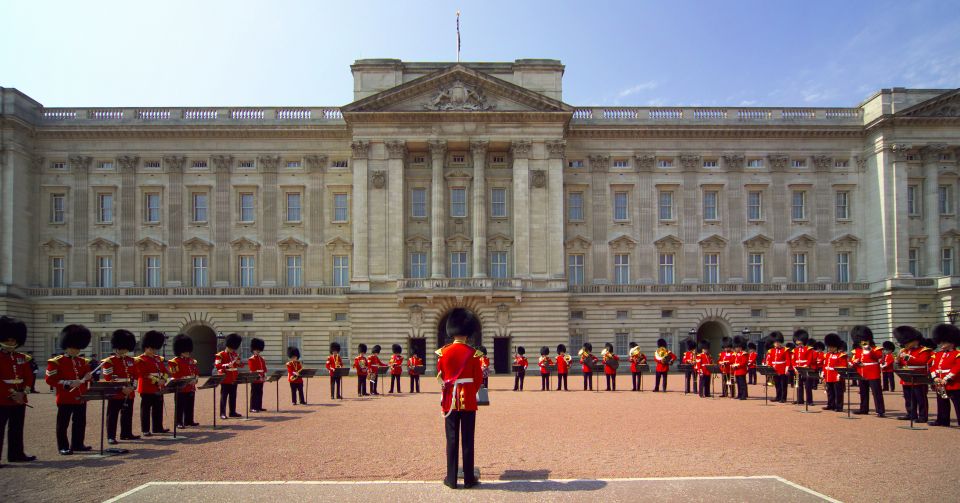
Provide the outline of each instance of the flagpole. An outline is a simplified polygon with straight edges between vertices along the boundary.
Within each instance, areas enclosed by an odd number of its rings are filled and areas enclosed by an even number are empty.
[[[460,11],[459,8],[456,12],[456,24],[457,46],[457,62],[460,63],[460,45],[461,47],[460,38],[460,25],[459,21],[460,15]]]

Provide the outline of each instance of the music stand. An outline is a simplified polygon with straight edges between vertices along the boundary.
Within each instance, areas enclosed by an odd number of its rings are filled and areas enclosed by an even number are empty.
[[[183,377],[185,378],[171,379],[161,388],[160,394],[163,395],[172,393],[174,398],[174,416],[173,437],[157,437],[157,440],[163,440],[170,441],[183,440],[183,437],[177,437],[177,430],[178,432],[176,413],[178,403],[179,393],[180,390],[193,382],[193,378]]]
[[[915,370],[897,370],[893,371],[902,379],[904,383],[915,386],[922,385],[928,385],[933,384],[933,381],[929,374],[923,371]],[[914,426],[914,419],[911,415],[909,426],[900,426],[897,428],[915,431],[926,430],[929,428]],[[924,399],[927,399],[925,395]]]
[[[711,381],[716,380],[715,379],[717,375],[722,375],[721,368],[720,364],[709,364],[704,366],[704,369],[711,373]],[[715,392],[712,392],[710,396],[715,399],[717,397]],[[711,382],[711,387],[716,388],[713,387]],[[726,385],[722,383],[724,386]]]
[[[316,376],[317,372],[317,369],[302,369],[299,374],[300,377],[305,379],[305,394],[306,402],[310,404],[309,397],[309,379]]]
[[[419,376],[425,375],[426,370],[426,366],[424,365],[421,365],[413,367],[415,373]]]
[[[101,424],[100,447],[100,452],[96,457],[104,457],[128,453],[128,449],[111,448],[104,450],[105,410],[105,404],[107,399],[112,396],[121,392],[122,388],[131,385],[127,382],[102,382],[99,381],[90,383],[90,387],[79,397],[86,401],[97,400],[101,401]]]
[[[676,370],[684,372],[685,380],[685,387],[684,395],[688,394],[686,383],[686,372],[691,372],[691,376],[694,380],[697,377],[693,374],[694,366],[691,364],[679,363]]]
[[[649,373],[650,368],[648,363],[637,364],[637,370],[639,377],[639,391],[642,392],[643,390],[643,377],[644,373]]]
[[[225,376],[222,374],[216,374],[211,376],[201,385],[196,389],[213,389],[213,418],[212,429],[216,429],[217,410],[216,389],[222,382]]]
[[[764,404],[765,406],[769,405],[768,400],[768,394],[771,377],[776,376],[776,371],[772,366],[762,365],[758,365],[757,368],[760,374],[766,378],[764,387],[765,391],[765,400]]]
[[[332,378],[335,376],[341,379],[348,376],[350,371],[350,367],[339,367],[334,369],[334,374],[330,377]],[[339,399],[343,400],[342,395],[342,380],[341,382],[341,386],[339,395]]]
[[[595,391],[599,393],[599,376],[604,374],[605,365],[602,361],[598,359],[594,359],[591,366],[593,373],[596,378],[595,385]]]
[[[258,372],[239,372],[235,383],[243,383],[245,386],[245,391],[246,413],[244,420],[250,420],[249,415],[250,407],[249,384],[256,382],[262,377]]]
[[[861,379],[855,367],[841,367],[836,369],[845,382],[847,399],[847,417],[840,416],[844,419],[861,419],[858,417],[851,417],[851,408],[852,407],[850,395],[850,389],[854,383],[856,383]]]
[[[819,371],[808,367],[797,367],[796,369],[801,377],[806,387],[810,387],[811,379],[819,379]],[[818,413],[822,412],[817,410],[813,411],[809,410],[810,401],[804,399],[804,404],[805,406],[803,410],[799,410],[796,412],[805,413]],[[798,397],[799,399],[799,385],[797,388]],[[810,395],[812,398],[812,390]]]
[[[276,409],[279,413],[279,383],[281,378],[286,376],[286,370],[276,370],[267,376],[266,382],[276,382]]]

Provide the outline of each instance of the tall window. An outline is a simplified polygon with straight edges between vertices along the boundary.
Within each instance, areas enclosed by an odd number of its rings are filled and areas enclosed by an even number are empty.
[[[915,277],[919,277],[919,272],[920,268],[919,263],[919,249],[915,248],[910,248],[908,252],[908,260],[909,270],[910,274]]]
[[[50,287],[55,288],[60,288],[64,287],[65,281],[65,270],[64,257],[50,257]]]
[[[796,190],[792,192],[792,220],[806,220],[806,192],[803,191]]]
[[[952,187],[948,185],[940,185],[938,188],[938,201],[939,213],[943,215],[953,214],[953,204]]]
[[[949,276],[953,275],[953,248],[942,248],[941,253],[941,268],[943,276]]]
[[[159,287],[161,283],[160,272],[160,256],[144,256],[144,285],[147,287]]]
[[[674,268],[675,255],[671,253],[660,253],[659,256],[658,279],[658,283],[664,285],[669,284],[673,284],[675,279]]]
[[[96,258],[97,270],[97,287],[105,288],[113,286],[113,262],[112,257],[106,256],[99,256]]]
[[[847,220],[850,218],[849,197],[849,191],[837,191],[836,196],[835,214],[837,220]]]
[[[411,216],[414,218],[426,218],[427,215],[426,210],[426,189],[422,188],[413,188],[411,194]]]
[[[303,284],[303,275],[302,256],[298,255],[290,255],[286,257],[286,285],[289,287],[301,287]]]
[[[709,221],[718,220],[718,191],[711,190],[703,192],[703,211],[704,219]]]
[[[748,220],[755,221],[762,220],[762,191],[750,191],[748,194]]]
[[[286,193],[286,222],[301,222],[301,211],[302,207],[301,196],[299,192]]]
[[[616,284],[630,284],[630,271],[629,254],[614,254],[614,279]]]
[[[715,253],[704,254],[703,271],[703,281],[707,284],[715,284],[719,283],[719,254]]]
[[[50,223],[64,223],[65,219],[65,194],[59,193],[55,194],[51,194],[51,206]]]
[[[508,278],[507,257],[507,253],[501,251],[499,252],[491,252],[491,258],[490,273],[493,278]]]
[[[334,222],[347,222],[349,213],[348,214],[347,194],[343,193],[334,194]]]
[[[583,221],[583,192],[571,192],[568,196],[568,221]]]
[[[659,220],[673,220],[673,191],[661,191],[659,194]]]
[[[498,218],[507,217],[506,194],[506,189],[502,188],[494,188],[491,192],[491,217]]]
[[[464,278],[468,277],[467,252],[452,252],[450,255],[450,278]]]
[[[748,283],[763,283],[763,253],[750,253],[748,257]]]
[[[837,255],[837,282],[842,283],[850,283],[850,252],[839,252]]]
[[[334,259],[334,271],[333,269],[334,276],[333,280],[334,286],[343,287],[349,286],[350,279],[349,276],[349,256],[345,255],[337,255],[333,257]]]
[[[194,287],[206,287],[208,284],[208,256],[194,256],[191,258],[192,270],[192,283]]]
[[[144,215],[146,223],[156,223],[160,221],[160,193],[145,193],[145,211]]]
[[[461,218],[466,217],[466,189],[462,188],[451,188],[451,204],[450,208],[451,216],[457,218]]]
[[[207,214],[208,208],[208,197],[206,193],[194,192],[196,193],[192,193],[192,222],[207,222],[208,218]]]
[[[568,257],[568,283],[571,285],[582,285],[584,282],[584,255],[580,254],[570,254]]]
[[[920,215],[920,194],[918,185],[908,185],[907,190],[907,206],[909,215]]]
[[[626,355],[628,350],[628,333],[619,332],[615,334],[614,349],[617,355]]]
[[[97,219],[98,223],[113,223],[113,194],[102,193],[97,195],[97,210],[98,208]]]
[[[427,265],[426,254],[421,252],[411,253],[410,272],[412,278],[427,278]]]
[[[624,221],[628,220],[628,192],[614,192],[614,220],[619,221]]]
[[[792,281],[795,283],[803,283],[807,282],[807,253],[792,253]]]
[[[241,255],[239,258],[239,286],[244,287],[250,287],[255,286],[255,258],[251,255]]]
[[[239,220],[242,222],[253,222],[255,218],[254,211],[254,193],[240,193],[239,197],[240,201],[239,214]]]

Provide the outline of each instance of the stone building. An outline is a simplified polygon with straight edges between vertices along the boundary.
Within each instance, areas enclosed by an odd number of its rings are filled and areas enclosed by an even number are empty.
[[[865,322],[884,338],[899,323],[929,329],[952,309],[960,234],[957,221],[960,90],[883,89],[853,108],[579,107],[562,102],[562,63],[531,58],[510,63],[414,63],[379,58],[353,64],[355,102],[339,107],[46,108],[15,89],[1,89],[0,311],[21,317],[31,326],[30,351],[50,354],[60,326],[83,322],[98,336],[88,353],[106,354],[112,329],[183,331],[194,336],[202,368],[209,368],[217,333],[237,332],[266,339],[268,361],[278,363],[287,345],[299,345],[308,364],[321,362],[329,342],[338,339],[351,355],[358,343],[404,346],[432,358],[444,317],[453,306],[467,306],[479,315],[496,370],[506,370],[514,348],[613,342],[620,354],[635,340],[649,353],[660,336],[676,347],[691,333],[713,340],[748,329],[754,339],[771,330],[805,327],[818,337]]]

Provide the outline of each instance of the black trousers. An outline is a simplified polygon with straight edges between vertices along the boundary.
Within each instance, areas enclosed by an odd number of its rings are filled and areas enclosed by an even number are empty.
[[[0,406],[0,452],[2,452],[5,432],[8,442],[7,459],[12,462],[19,458],[25,457],[24,446],[24,430],[26,405],[12,405],[10,406]]]
[[[747,375],[742,375],[740,376],[735,376],[737,396],[736,394],[737,399],[746,400],[747,398]]]
[[[122,399],[109,399],[107,405],[106,418],[107,422],[106,427],[108,439],[117,439],[117,424],[119,418],[120,428],[120,437],[125,438],[133,436],[132,424],[133,420],[133,395],[131,394],[128,398]]]
[[[667,392],[667,372],[656,372],[655,386],[653,391],[657,391],[660,387],[661,379],[662,377],[662,391]]]
[[[489,376],[486,374],[484,374],[483,381],[483,387],[485,388],[489,388]],[[419,378],[418,380],[418,387],[419,385]],[[419,391],[419,386],[418,388],[418,393]]]
[[[395,375],[391,374],[390,393],[394,393],[394,383],[396,383],[396,387],[397,393],[402,393],[401,384],[401,375]]]
[[[561,387],[564,391],[568,391],[567,384],[568,373],[561,373],[563,374],[558,373],[558,386],[556,390],[561,390]]]
[[[263,395],[264,383],[251,383],[250,386],[251,393],[250,398],[250,409],[256,411],[263,410]]]
[[[804,388],[804,393],[802,396],[803,403],[807,403],[812,405],[814,403],[813,396],[813,392],[817,385],[820,378],[810,377],[805,380],[801,378]]]
[[[748,369],[748,384],[753,384],[753,385],[757,384],[757,369],[755,368],[752,368]]]
[[[331,399],[342,399],[342,376],[330,376],[330,387]]]
[[[885,409],[883,395],[881,389],[881,379],[866,380],[862,378],[859,382],[859,387],[860,403],[859,412],[865,413],[869,412],[869,396],[872,391],[875,404],[877,414],[885,414]]]
[[[593,390],[592,377],[592,372],[584,372],[583,375],[583,389],[586,390]]]
[[[882,390],[885,391],[896,391],[895,376],[894,372],[882,372],[882,381],[883,385]]]
[[[778,374],[774,376],[774,380],[776,391],[776,397],[774,401],[786,402],[787,398],[788,388],[788,384],[789,376],[785,374],[781,375]]]
[[[843,411],[844,393],[842,380],[837,382],[829,382],[825,383],[827,394],[827,408],[838,411]]]
[[[226,409],[229,401],[229,413],[232,415],[236,414],[236,406],[237,384],[221,384],[220,408],[220,415],[223,416],[227,414]]]
[[[927,397],[929,385],[920,385],[906,386],[902,387],[904,395],[905,407],[907,413],[907,417],[912,417],[915,421],[925,422],[928,420],[929,410],[929,405]]]
[[[696,375],[693,371],[685,371],[685,393],[691,393],[691,382],[692,384],[692,393],[698,393],[698,379]]]
[[[710,387],[711,376],[705,375],[699,375],[699,384],[698,395],[701,397],[711,397],[711,385]]]
[[[364,375],[358,375],[357,388],[358,396],[364,396],[368,395],[367,388],[367,377]]]
[[[459,453],[462,447],[463,470],[465,483],[474,481],[474,437],[476,421],[476,411],[452,411],[445,419],[447,473],[444,481],[453,485],[457,482]]]
[[[806,379],[800,378],[797,381],[796,394],[796,398],[795,403],[804,404],[806,399],[806,395],[805,391],[807,387]]]
[[[162,433],[163,427],[163,413],[164,399],[163,395],[157,394],[142,394],[140,404],[140,415],[141,431],[145,433],[149,432],[158,433]]]
[[[62,405],[57,405],[56,434],[57,444],[59,450],[78,449],[84,446],[84,440],[86,424],[86,404],[66,404]],[[71,426],[71,435],[68,441],[67,432],[68,425]]]
[[[515,373],[515,383],[513,391],[522,391],[525,377],[525,371],[520,371]]]
[[[937,418],[936,423],[947,426],[950,426],[951,413],[950,406],[952,401],[954,411],[955,409],[958,418],[958,422],[960,422],[960,390],[949,390],[947,392],[948,398],[944,399],[937,396]]]
[[[420,393],[420,375],[410,375],[410,393]],[[486,379],[485,377],[484,387],[486,387]]]
[[[549,381],[550,379],[550,375],[548,374],[541,374],[541,391],[546,391],[550,389],[550,385]]]
[[[728,397],[729,380],[730,381],[728,374],[722,374],[721,376],[722,392],[721,397]],[[731,390],[731,396],[733,393]]]
[[[290,384],[292,404],[297,405],[297,396],[299,396],[300,404],[306,404],[304,396],[304,384],[291,382]]]
[[[368,378],[370,378],[370,382],[369,385],[371,394],[376,395],[378,394],[378,390],[379,374],[374,374],[372,375],[368,374]]]
[[[178,427],[194,424],[195,392],[183,392],[175,394],[175,421]]]
[[[616,391],[616,374],[605,374],[606,380],[606,391]]]

